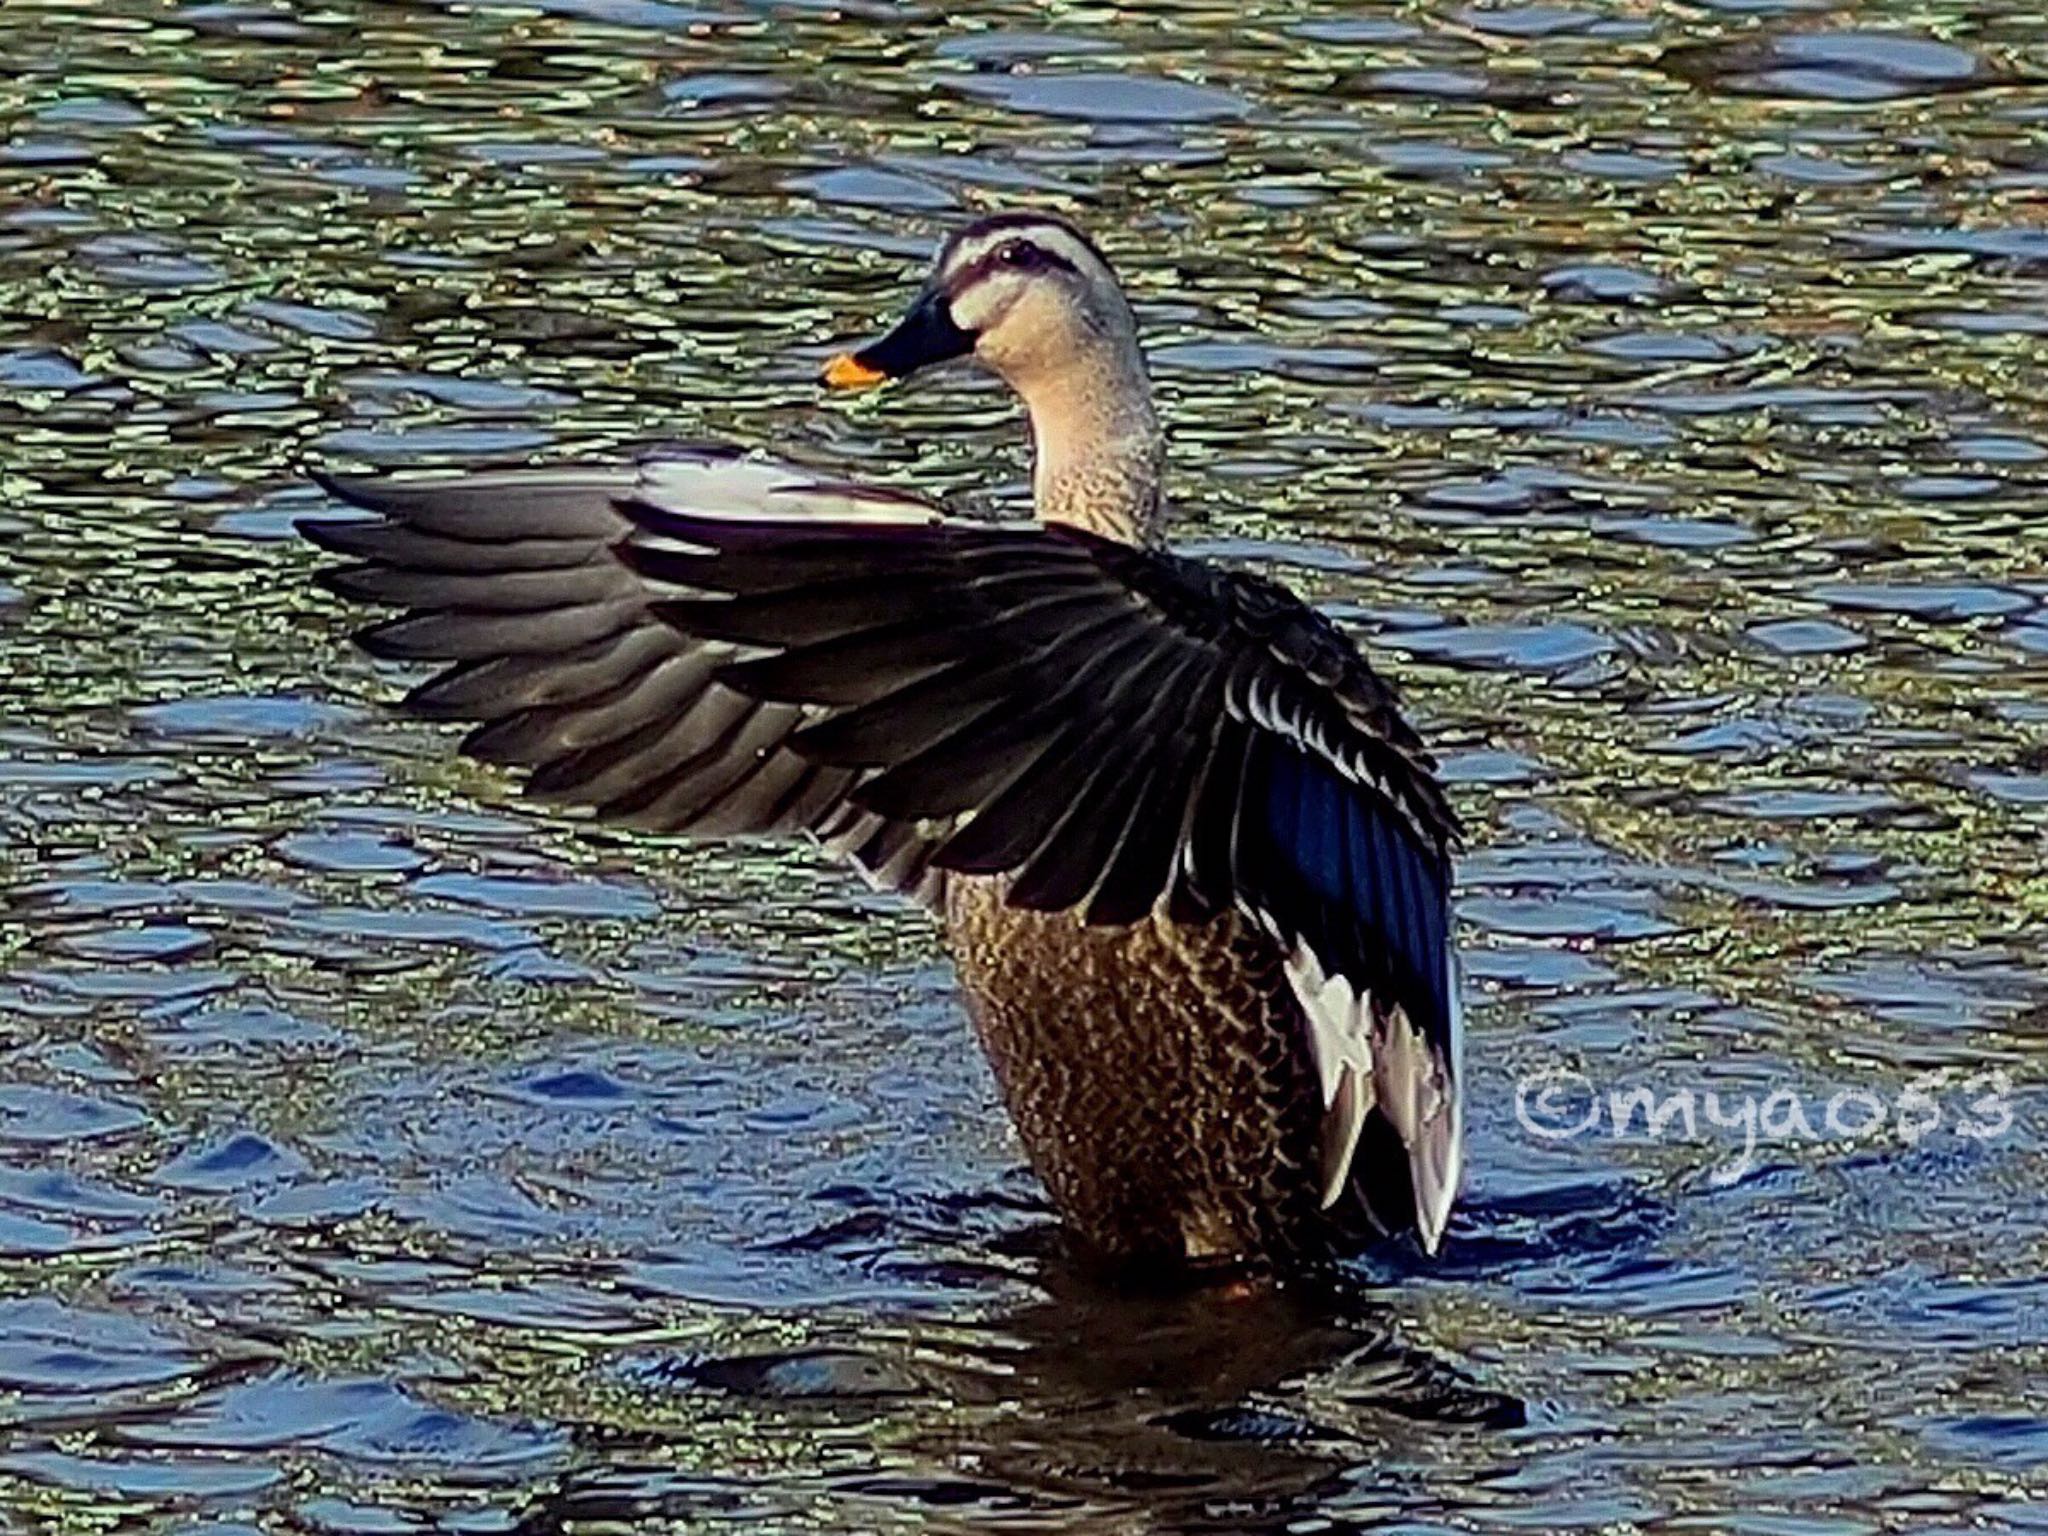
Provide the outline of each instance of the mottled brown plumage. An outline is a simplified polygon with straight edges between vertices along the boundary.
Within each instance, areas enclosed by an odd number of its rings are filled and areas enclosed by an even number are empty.
[[[1232,911],[1194,925],[1149,918],[1127,927],[1089,927],[1072,912],[1034,913],[1005,906],[999,879],[953,881],[943,906],[948,938],[976,1027],[1028,1156],[1062,1214],[1093,1249],[1115,1261],[1161,1268],[1261,1255],[1282,1256],[1321,1246],[1315,1175],[1319,1113],[1313,1072],[1293,1025],[1295,1010],[1277,945]]]

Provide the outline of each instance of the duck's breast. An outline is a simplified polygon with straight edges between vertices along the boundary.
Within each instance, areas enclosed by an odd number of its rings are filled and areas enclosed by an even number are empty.
[[[1004,905],[1001,881],[953,878],[944,897],[947,928],[972,1016],[1028,1156],[1061,1212],[1090,1245],[1115,1261],[1193,1262],[1270,1254],[1298,1246],[1318,1221],[1316,1165],[1320,1103],[1295,1001],[1276,944],[1233,912],[1196,927],[1152,917],[1127,927],[1089,927],[1074,912],[1024,912]]]

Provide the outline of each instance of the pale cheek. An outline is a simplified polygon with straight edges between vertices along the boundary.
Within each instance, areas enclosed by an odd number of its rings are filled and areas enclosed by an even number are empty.
[[[983,280],[952,300],[949,307],[955,325],[970,332],[981,333],[995,328],[1016,297],[1014,285],[1000,280]]]
[[[1054,294],[1015,287],[998,305],[990,305],[991,318],[977,327],[976,353],[985,363],[1012,375],[1049,365],[1074,346],[1073,319]],[[956,311],[956,324],[963,322]]]

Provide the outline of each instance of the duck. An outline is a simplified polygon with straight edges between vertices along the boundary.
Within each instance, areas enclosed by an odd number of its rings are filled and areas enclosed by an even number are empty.
[[[1388,683],[1336,623],[1272,579],[1170,549],[1164,435],[1130,302],[1102,249],[1061,214],[1017,209],[956,229],[894,327],[823,368],[826,387],[861,391],[961,360],[995,374],[1021,402],[1032,440],[1031,519],[971,520],[927,499],[724,446],[669,449],[626,464],[312,477],[354,514],[305,520],[304,535],[344,560],[318,577],[339,598],[399,610],[356,635],[369,654],[434,668],[402,701],[414,716],[467,724],[462,752],[515,771],[535,801],[652,834],[708,839],[806,838],[932,914],[951,953],[968,1014],[1026,1158],[1083,1255],[1124,1276],[1282,1271],[1397,1239],[1438,1254],[1463,1176],[1462,1022],[1450,885],[1461,832],[1432,758]]]

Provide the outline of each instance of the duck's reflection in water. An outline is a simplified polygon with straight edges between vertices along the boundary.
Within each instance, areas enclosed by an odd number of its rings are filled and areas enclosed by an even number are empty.
[[[741,1421],[762,1440],[819,1454],[815,1505],[780,1512],[859,1530],[904,1524],[931,1530],[1280,1531],[1336,1497],[1354,1492],[1358,1468],[1412,1455],[1422,1437],[1454,1432],[1483,1436],[1524,1423],[1524,1405],[1398,1337],[1393,1314],[1333,1276],[1284,1286],[1232,1282],[1168,1293],[1119,1291],[1057,1252],[1034,1267],[1038,1298],[980,1321],[873,1322],[841,1344],[692,1361],[675,1385],[723,1411],[718,1429],[699,1417],[697,1429],[723,1437]],[[690,1527],[720,1505],[730,1514],[750,1503],[739,1485],[712,1489],[680,1472],[677,1443],[648,1444],[648,1462],[594,1467],[571,1478],[535,1517],[533,1531],[628,1521],[637,1528]],[[787,1499],[787,1468],[776,1481]]]
[[[979,1433],[956,1444],[993,1483],[1105,1513],[1146,1514],[1153,1529],[1243,1529],[1284,1524],[1321,1500],[1339,1473],[1413,1437],[1415,1422],[1501,1428],[1522,1423],[1521,1403],[1487,1390],[1450,1363],[1399,1341],[1393,1313],[1348,1291],[1338,1274],[1276,1287],[1233,1282],[1162,1295],[1109,1290],[1072,1266],[1054,1262],[1040,1272],[1047,1294],[992,1324],[988,1358],[1012,1369],[1014,1415],[978,1424]]]

